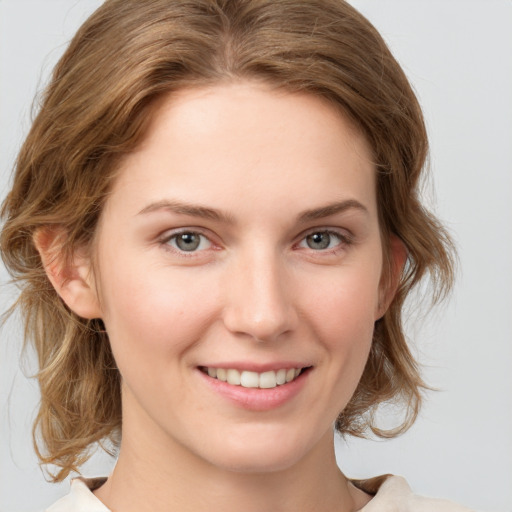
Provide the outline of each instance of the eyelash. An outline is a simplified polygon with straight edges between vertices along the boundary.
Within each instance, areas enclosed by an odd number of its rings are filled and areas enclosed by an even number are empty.
[[[166,233],[158,242],[166,250],[178,254],[183,257],[197,257],[197,255],[215,246],[214,242],[206,235],[200,231],[195,229],[184,229],[170,234]],[[310,249],[313,253],[324,254],[336,254],[341,250],[348,247],[354,243],[353,237],[349,234],[330,229],[317,228],[302,235],[298,243],[294,244],[294,247],[304,248],[306,250]],[[183,250],[176,246],[171,245],[171,241],[176,241],[178,236],[187,234],[199,236],[204,240],[208,241],[209,247],[199,250],[195,250],[189,251]],[[300,247],[300,244],[307,243],[307,238],[316,234],[326,234],[332,237],[336,237],[339,241],[335,247],[316,250],[309,247]]]
[[[166,233],[159,241],[160,245],[164,247],[164,249],[175,254],[185,257],[196,257],[198,253],[201,253],[215,245],[210,238],[200,231],[196,229],[183,229],[176,232],[170,233]],[[209,247],[205,249],[201,250],[185,251],[176,246],[171,245],[171,241],[176,241],[178,237],[184,235],[189,235],[187,234],[199,236],[203,241],[206,240],[208,241]],[[201,240],[200,243],[204,243]]]
[[[354,243],[353,237],[349,234],[334,230],[330,229],[317,228],[304,234],[300,239],[299,244],[306,243],[309,236],[320,234],[324,235],[326,234],[332,237],[336,237],[339,241],[334,247],[317,250],[310,248],[305,247],[305,249],[309,249],[316,253],[329,254],[337,254],[341,250],[345,249]]]

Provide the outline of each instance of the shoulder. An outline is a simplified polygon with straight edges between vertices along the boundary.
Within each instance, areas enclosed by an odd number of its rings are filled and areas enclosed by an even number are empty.
[[[403,477],[390,475],[384,475],[367,480],[351,480],[353,484],[360,489],[374,496],[368,504],[359,511],[361,512],[477,512],[447,500],[428,498],[414,494]],[[100,486],[107,478],[101,478],[77,478],[72,481],[70,492],[51,506],[44,512],[111,512],[95,495],[92,491]]]
[[[477,512],[463,506],[447,500],[424,497],[414,494],[404,478],[399,476],[385,475],[368,480],[353,480],[352,483],[357,487],[374,496],[368,504],[359,511],[361,512]]]
[[[77,478],[72,480],[70,492],[65,496],[46,509],[45,512],[110,512],[110,510],[94,495],[92,491],[100,486],[107,479],[102,477],[100,478]]]

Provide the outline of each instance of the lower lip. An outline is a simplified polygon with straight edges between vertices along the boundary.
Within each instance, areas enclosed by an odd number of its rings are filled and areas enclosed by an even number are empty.
[[[300,391],[303,387],[312,369],[306,370],[291,382],[271,388],[266,389],[256,388],[246,388],[242,386],[231,385],[226,382],[213,378],[198,369],[197,371],[211,389],[215,392],[236,405],[247,410],[258,411],[265,411],[275,409],[292,400]]]

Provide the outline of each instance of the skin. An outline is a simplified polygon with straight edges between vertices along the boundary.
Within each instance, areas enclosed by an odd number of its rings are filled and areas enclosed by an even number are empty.
[[[383,315],[392,294],[382,279],[382,244],[378,223],[374,165],[365,139],[341,114],[317,97],[274,90],[261,83],[239,82],[182,91],[162,100],[142,145],[124,159],[95,236],[95,265],[78,253],[71,268],[46,270],[65,302],[81,316],[103,318],[122,378],[123,438],[118,463],[108,482],[94,493],[112,510],[249,511],[350,511],[360,509],[370,498],[350,484],[335,464],[332,423],[351,398],[362,373],[371,344],[374,322]],[[281,404],[265,411],[243,407],[212,388],[198,367],[239,365],[300,365],[309,368],[297,393]],[[176,232],[200,233],[200,247],[187,253],[177,246]],[[330,242],[327,248],[311,247],[313,233]],[[37,243],[43,255],[50,242],[42,237]]]

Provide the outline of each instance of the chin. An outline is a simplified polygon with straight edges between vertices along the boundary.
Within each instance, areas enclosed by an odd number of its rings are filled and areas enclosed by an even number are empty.
[[[255,436],[247,432],[243,435],[224,439],[216,453],[211,453],[210,462],[216,466],[232,472],[245,473],[265,473],[283,471],[288,469],[295,465],[311,451],[315,443],[309,442],[304,439],[299,439],[290,432],[268,432],[264,433],[260,431]]]
[[[214,462],[216,466],[231,472],[248,474],[269,473],[284,471],[295,465],[301,457],[294,453],[264,453],[260,450],[255,450],[252,452],[243,451],[243,453],[231,454],[224,454],[221,459]]]

